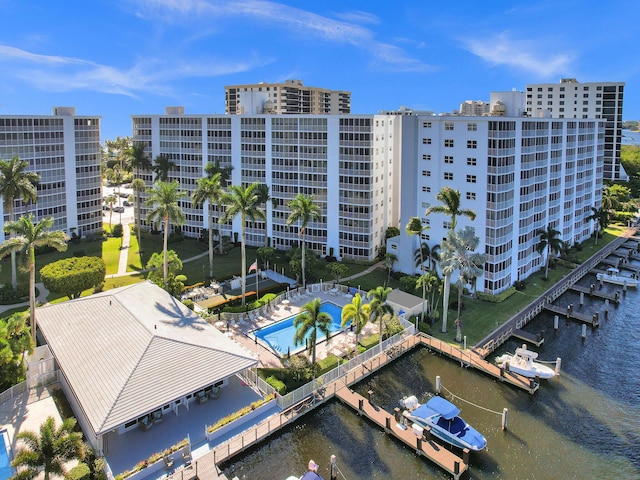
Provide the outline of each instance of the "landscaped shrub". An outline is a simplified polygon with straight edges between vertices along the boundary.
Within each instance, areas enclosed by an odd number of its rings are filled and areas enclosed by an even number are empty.
[[[476,297],[480,300],[493,303],[501,303],[512,295],[516,292],[516,287],[512,286],[507,289],[499,294],[495,295],[490,294],[483,292],[477,292]]]
[[[267,377],[266,382],[274,388],[280,395],[284,395],[287,391],[285,383],[273,376],[274,375]]]
[[[219,420],[214,424],[208,427],[207,430],[208,433],[212,433],[222,427],[232,422],[258,408],[264,404],[269,402],[275,398],[274,395],[268,395],[263,399],[256,401],[252,403],[248,406],[241,409]]]
[[[119,238],[123,236],[123,225],[121,224],[117,224],[113,226],[111,231],[111,235],[116,238]]]
[[[17,290],[13,290],[12,285],[6,285],[0,288],[0,305],[10,305],[27,301],[29,300],[29,293],[28,286],[24,285],[19,285]]]

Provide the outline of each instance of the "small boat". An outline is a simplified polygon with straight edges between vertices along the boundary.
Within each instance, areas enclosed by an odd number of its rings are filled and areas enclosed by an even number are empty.
[[[525,345],[516,349],[515,354],[505,354],[495,358],[499,367],[503,367],[507,370],[521,375],[530,378],[538,377],[542,379],[552,378],[556,376],[555,370],[534,360],[538,357],[538,353],[527,349]]]
[[[640,279],[619,275],[619,270],[613,267],[609,267],[605,273],[598,273],[596,276],[598,281],[624,286],[630,287],[637,288],[640,283]]]
[[[487,443],[485,437],[459,417],[460,409],[442,397],[437,396],[432,398],[425,404],[420,404],[414,395],[401,400],[401,405],[406,409],[402,415],[414,424],[414,431],[416,425],[423,429],[428,427],[433,435],[445,442],[462,449],[467,448],[474,451],[479,451],[485,448]]]

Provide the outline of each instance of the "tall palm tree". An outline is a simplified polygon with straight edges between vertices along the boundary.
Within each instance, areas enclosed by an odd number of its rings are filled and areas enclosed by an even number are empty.
[[[540,241],[536,247],[536,249],[540,255],[544,254],[546,249],[545,272],[545,279],[548,279],[548,274],[550,259],[551,256],[561,251],[563,247],[563,243],[560,237],[561,232],[553,228],[552,224],[549,224],[546,229],[536,231],[536,235],[540,235]]]
[[[117,203],[117,199],[115,195],[111,194],[106,197],[104,201],[105,203],[109,208],[109,222],[110,226],[112,224],[112,220],[113,206]]]
[[[204,177],[197,180],[197,188],[192,194],[192,203],[200,208],[208,201],[208,237],[209,259],[209,277],[213,279],[213,260],[214,256],[213,243],[213,205],[218,203],[222,197],[224,193],[220,180],[221,174],[217,173],[210,177]]]
[[[384,316],[387,315],[393,316],[394,312],[393,307],[387,303],[388,294],[392,291],[392,287],[385,287],[379,286],[374,289],[369,290],[367,297],[370,301],[369,305],[370,313],[370,319],[374,324],[376,321],[380,321],[379,332],[379,343],[381,344],[383,340],[383,328]]]
[[[30,334],[30,330],[27,324],[28,314],[25,312],[17,312],[6,318],[0,319],[0,390],[3,391],[18,383],[24,378],[25,371],[24,352],[33,353],[34,344]]]
[[[149,171],[152,167],[152,163],[145,151],[146,146],[144,142],[135,142],[125,153],[125,164],[128,170],[138,174],[141,171]]]
[[[14,203],[16,199],[20,199],[24,202],[35,202],[37,195],[37,185],[40,179],[40,175],[35,172],[27,171],[29,164],[26,160],[20,160],[19,156],[14,156],[10,161],[0,160],[0,194],[3,198],[4,202],[4,209],[8,214],[8,222],[14,222]],[[12,289],[17,290],[17,279],[16,258],[14,251],[11,256]]]
[[[296,329],[294,336],[294,345],[300,345],[304,342],[308,333],[308,345],[312,358],[311,362],[314,369],[316,362],[316,348],[318,335],[318,331],[326,337],[328,343],[330,340],[331,327],[333,320],[330,314],[321,311],[321,299],[315,298],[303,306],[301,311],[294,320],[294,326]]]
[[[228,166],[224,167],[220,166],[220,161],[216,159],[215,163],[208,162],[205,167],[205,172],[207,177],[212,178],[215,174],[220,174],[220,184],[223,190],[223,193],[228,186],[233,168],[233,166]],[[223,254],[223,244],[222,225],[219,221],[222,216],[221,209],[221,198],[217,200],[216,209],[218,212],[218,233],[219,241],[218,245],[220,254]]]
[[[591,207],[592,213],[586,220],[593,220],[595,223],[595,245],[599,244],[598,243],[599,231],[601,229],[603,230],[607,228],[609,224],[609,210],[602,208]]]
[[[177,166],[175,162],[173,162],[167,154],[160,154],[155,158],[154,163],[152,169],[156,176],[155,179],[156,182],[168,182],[169,178],[169,172]]]
[[[287,220],[287,225],[290,226],[295,223],[298,223],[298,237],[301,243],[302,255],[301,259],[302,273],[302,279],[303,287],[306,287],[305,254],[305,243],[304,234],[309,223],[314,220],[318,220],[321,216],[320,208],[314,203],[313,196],[309,196],[302,194],[298,194],[294,199],[289,202],[288,206],[291,212]]]
[[[419,241],[423,232],[431,228],[427,225],[423,225],[421,219],[418,217],[411,217],[405,228],[407,234],[411,236],[417,236]],[[425,274],[424,267],[424,250],[421,246],[416,250],[417,260],[416,264],[420,269],[420,275],[421,277]],[[424,282],[422,285],[422,306],[421,321],[424,322],[426,290]]]
[[[62,231],[50,231],[54,220],[50,217],[44,218],[35,224],[35,218],[31,213],[14,222],[5,223],[5,231],[15,233],[16,237],[11,237],[0,244],[0,258],[3,258],[12,252],[21,252],[29,274],[29,301],[31,332],[33,341],[36,342],[35,288],[35,247],[49,246],[59,251],[65,251],[67,247],[67,235]]]
[[[233,219],[239,214],[241,217],[241,258],[242,280],[242,305],[245,306],[246,282],[246,243],[245,232],[247,219],[254,221],[258,219],[265,220],[265,216],[264,211],[260,208],[256,190],[259,184],[257,182],[245,187],[236,185],[232,185],[229,191],[222,196],[221,202],[226,205],[226,210],[219,223],[225,223]]]
[[[437,315],[439,303],[439,294],[441,291],[442,283],[434,268],[432,271],[426,271],[424,276],[419,277],[416,286],[419,288],[425,285],[426,293],[431,295],[427,301],[427,309],[430,318],[434,318]]]
[[[114,168],[108,169],[105,173],[105,175],[109,181],[117,186],[117,192],[116,197],[117,203],[120,208],[121,204],[121,197],[120,193],[121,189],[121,185],[124,180],[124,172],[120,165],[117,164],[112,167]],[[119,223],[122,224],[122,213],[120,210],[119,215]]]
[[[22,467],[17,475],[10,478],[14,480],[30,480],[39,476],[40,472],[44,471],[44,480],[49,480],[51,475],[62,477],[66,476],[65,463],[75,459],[81,459],[83,455],[82,433],[73,431],[77,420],[72,417],[66,418],[60,427],[56,429],[55,420],[51,415],[41,424],[39,434],[29,431],[20,432],[16,436],[16,441],[22,443],[23,447],[19,449],[14,459],[11,463],[11,467]]]
[[[439,192],[435,198],[444,204],[442,205],[431,206],[426,210],[425,215],[428,215],[432,213],[442,213],[450,216],[451,220],[451,230],[455,230],[457,217],[462,215],[467,217],[471,220],[475,220],[476,216],[475,211],[468,209],[461,209],[460,194],[459,190],[452,189],[451,187],[445,186]]]
[[[140,178],[136,178],[131,182],[131,187],[134,192],[135,196],[135,210],[134,214],[136,225],[136,230],[138,242],[138,247],[140,252],[142,252],[141,233],[141,217],[142,211],[141,207],[142,199],[142,194],[147,188],[146,183]]]
[[[258,200],[260,204],[264,204],[266,206],[264,208],[267,220],[265,220],[265,246],[269,246],[268,227],[268,218],[270,217],[268,214],[268,202],[271,202],[272,208],[275,209],[278,205],[278,200],[270,196],[269,186],[265,184],[259,184],[256,190],[258,196]]]
[[[169,229],[170,222],[176,225],[182,225],[185,220],[185,215],[179,205],[179,200],[187,194],[179,189],[179,184],[176,180],[172,182],[156,182],[153,188],[148,190],[146,205],[150,207],[147,217],[149,222],[162,222],[164,231],[163,242],[163,275],[164,289],[167,290],[168,268],[168,263],[167,258]]]
[[[394,253],[387,252],[384,257],[385,265],[386,268],[388,273],[386,282],[385,283],[385,287],[387,286],[390,280],[390,276],[393,269],[393,267],[395,263],[398,259],[397,255],[393,254]]]
[[[341,326],[344,327],[347,323],[351,322],[351,324],[354,328],[355,334],[355,339],[354,354],[357,353],[358,342],[358,337],[364,327],[368,321],[371,315],[371,308],[370,304],[363,304],[361,295],[357,292],[353,297],[351,303],[345,305],[342,310],[341,317]]]
[[[458,315],[456,321],[457,333],[456,340],[461,342],[461,336],[462,322],[461,317],[462,295],[464,287],[468,280],[474,279],[482,274],[484,270],[484,264],[486,260],[486,255],[475,252],[479,245],[480,241],[479,237],[475,235],[475,228],[467,226],[463,229],[456,232],[451,231],[441,253],[444,263],[443,272],[447,272],[450,276],[452,272],[457,270],[459,272],[457,284],[458,294]],[[446,313],[448,304],[448,297],[444,310]],[[443,327],[447,319],[443,317]]]

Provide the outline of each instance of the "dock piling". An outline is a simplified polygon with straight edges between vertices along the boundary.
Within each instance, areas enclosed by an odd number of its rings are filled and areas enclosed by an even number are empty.
[[[583,306],[584,304],[584,292],[580,292],[580,306]]]
[[[335,455],[331,455],[330,460],[330,480],[337,480],[337,473],[338,469],[337,466],[336,457]]]
[[[586,324],[582,324],[582,329],[581,336],[583,340],[586,338]]]
[[[503,408],[501,421],[502,431],[507,430],[508,422],[508,408],[504,407],[506,408]]]
[[[558,375],[559,377],[561,366],[561,357],[558,357],[556,361],[555,372],[557,377]]]
[[[438,376],[436,376],[436,394],[439,395],[440,395],[441,391],[441,378],[438,374]]]
[[[554,330],[558,330],[559,318],[559,316],[558,315],[554,315],[554,321],[553,326]]]

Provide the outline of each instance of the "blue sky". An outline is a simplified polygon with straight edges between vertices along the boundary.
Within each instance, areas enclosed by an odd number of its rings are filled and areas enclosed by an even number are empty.
[[[186,113],[224,113],[224,85],[302,79],[305,85],[352,91],[352,113],[374,113],[403,106],[449,113],[466,99],[489,100],[489,91],[524,89],[527,83],[557,82],[561,77],[574,77],[581,81],[626,81],[624,119],[640,119],[640,57],[638,43],[640,1],[603,2],[594,0],[488,1],[437,2],[420,0],[288,1],[236,0],[0,0],[0,114],[51,114],[51,106],[75,106],[78,115],[102,115],[102,139],[131,135],[130,114],[161,114],[168,105],[184,105]]]

